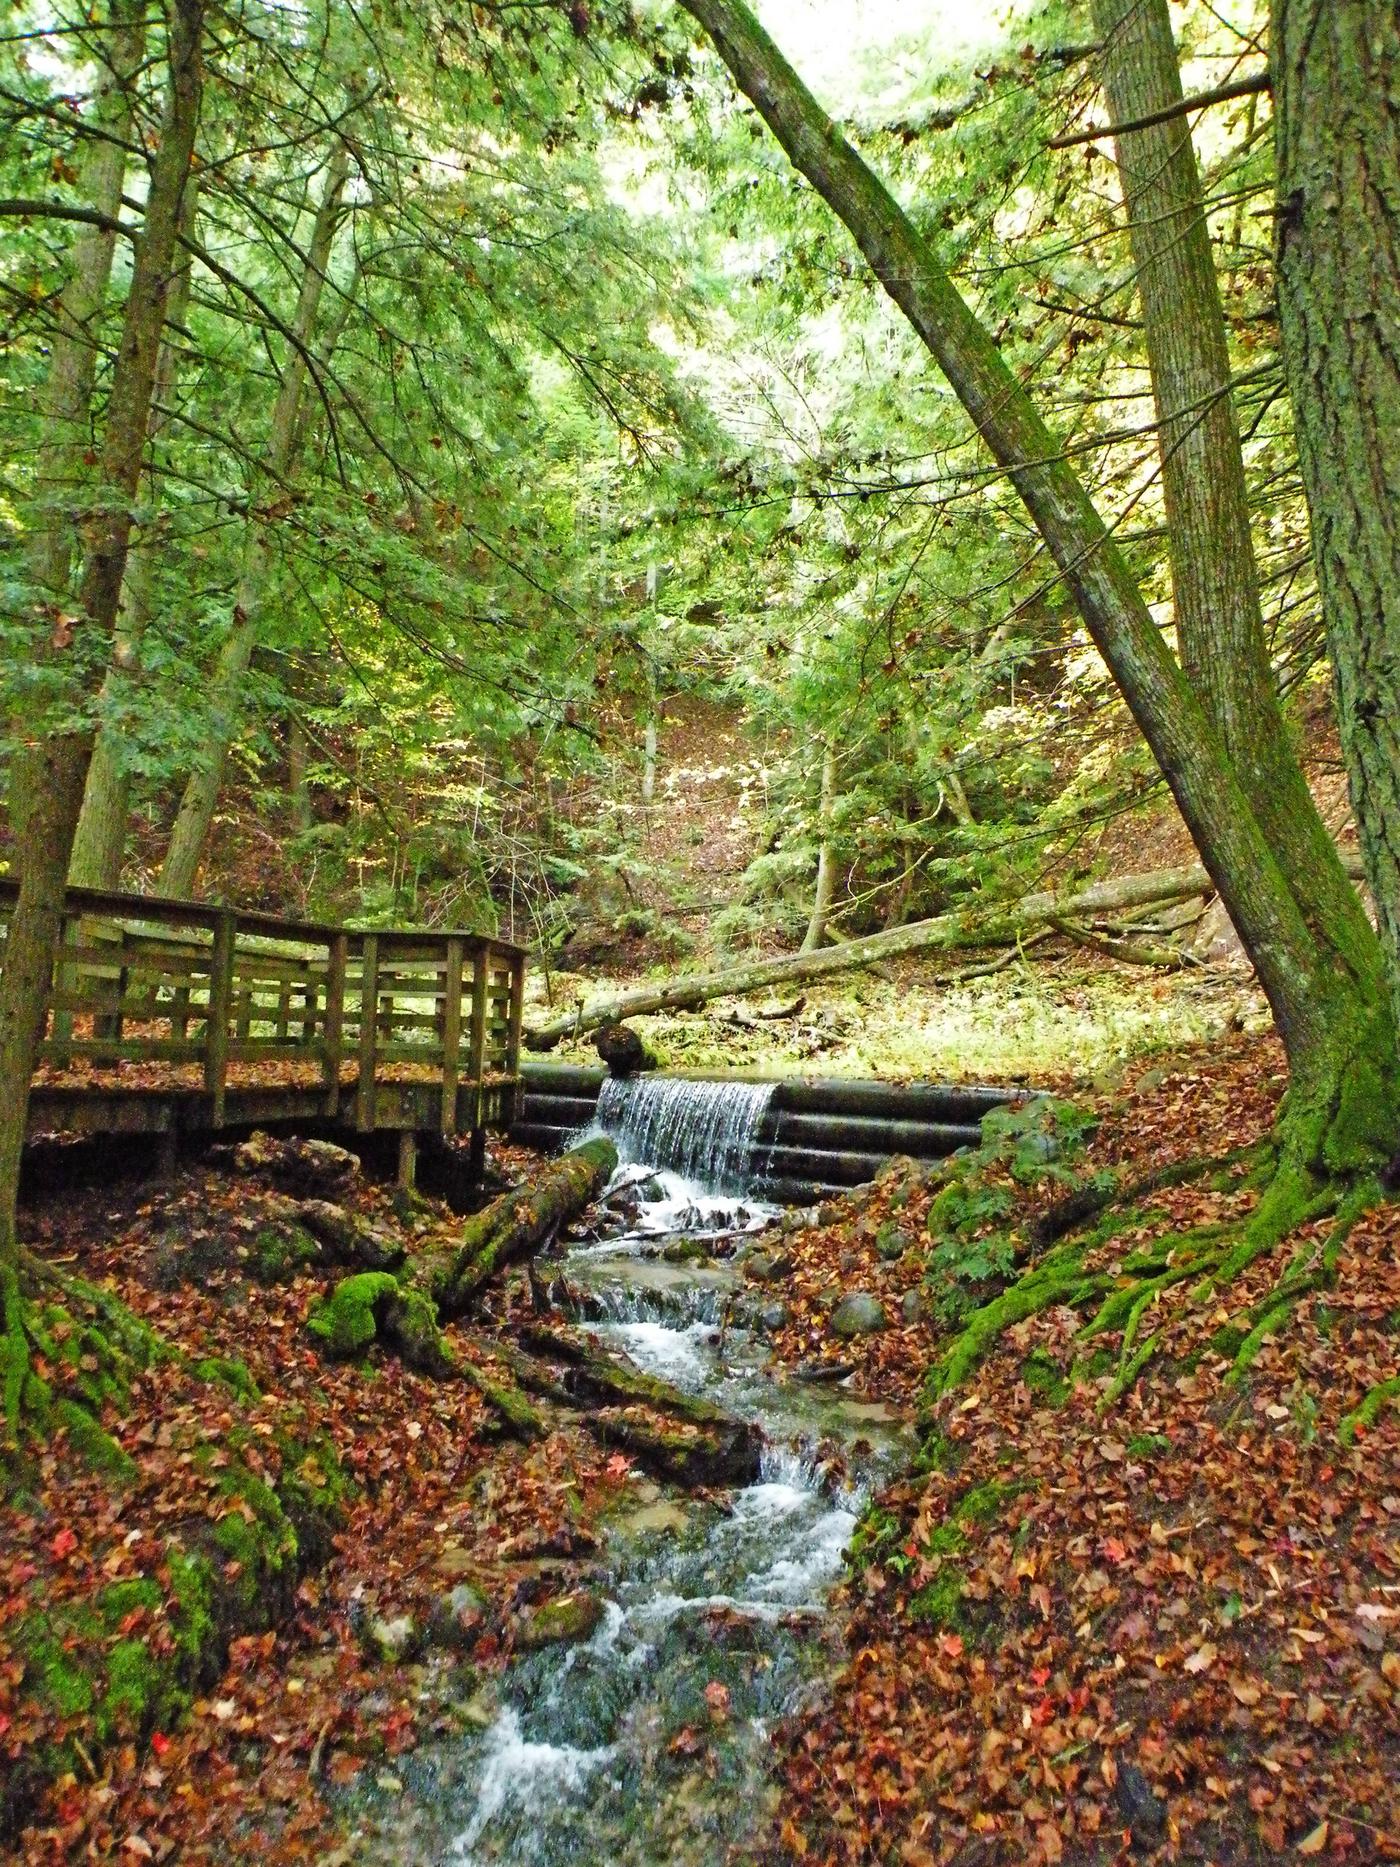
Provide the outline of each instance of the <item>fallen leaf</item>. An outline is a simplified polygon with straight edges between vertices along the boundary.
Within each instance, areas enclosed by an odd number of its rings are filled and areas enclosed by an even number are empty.
[[[1327,1844],[1329,1833],[1329,1822],[1324,1819],[1299,1843],[1297,1851],[1301,1854],[1311,1856],[1319,1854]]]

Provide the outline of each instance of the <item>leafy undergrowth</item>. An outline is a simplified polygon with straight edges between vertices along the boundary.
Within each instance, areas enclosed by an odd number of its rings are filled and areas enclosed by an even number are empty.
[[[365,1365],[330,1365],[315,1353],[304,1322],[327,1285],[286,1253],[285,1203],[249,1182],[195,1169],[155,1196],[139,1186],[70,1198],[29,1215],[29,1241],[37,1256],[121,1301],[156,1333],[149,1362],[103,1395],[88,1393],[111,1440],[76,1445],[67,1425],[52,1425],[37,1456],[9,1476],[0,1505],[0,1776],[31,1823],[13,1845],[31,1864],[87,1859],[310,1861],[339,1845],[355,1795],[391,1792],[394,1756],[467,1716],[476,1679],[503,1662],[532,1611],[576,1587],[597,1544],[587,1519],[616,1496],[627,1462],[573,1432],[556,1432],[529,1450],[501,1440],[482,1399],[467,1382],[424,1379],[374,1350]],[[82,1343],[70,1369],[61,1342],[37,1366],[59,1391],[91,1378],[99,1360]],[[350,1202],[389,1229],[388,1197],[367,1187]],[[454,1229],[446,1209],[425,1207],[410,1230]]]
[[[924,1389],[919,1470],[871,1504],[858,1535],[844,1598],[851,1660],[827,1701],[784,1733],[784,1857],[816,1862],[1105,1862],[1138,1858],[1245,1863],[1276,1855],[1353,1862],[1400,1858],[1400,1406],[1400,1208],[1376,1205],[1346,1230],[1319,1219],[1228,1278],[1185,1270],[1214,1263],[1257,1199],[1242,1159],[1190,1184],[1162,1187],[1045,1250],[1076,1253],[1074,1277],[1048,1306],[1017,1322],[1009,1311],[957,1384],[937,1393],[952,1342],[1025,1268],[1026,1241],[1069,1184],[1092,1189],[1110,1169],[1133,1181],[1192,1156],[1225,1157],[1263,1134],[1281,1081],[1273,1045],[1245,1040],[1147,1072],[1110,1104],[1091,1143],[1026,1172],[1027,1130],[974,1167],[974,1213],[963,1174],[963,1261],[1018,1253],[965,1290],[938,1250],[952,1202],[927,1217],[947,1188],[891,1173],[868,1204],[843,1202],[793,1241],[784,1357],[846,1360],[870,1397],[905,1402]],[[946,1316],[844,1343],[831,1340],[824,1312],[836,1285],[895,1298],[913,1288]],[[1157,1288],[1124,1342],[1127,1309],[1114,1292],[1168,1275],[1176,1263],[1184,1275]],[[1303,1291],[1272,1329],[1254,1330],[1286,1270]],[[904,1258],[882,1260],[875,1240],[893,1223],[911,1235]],[[1327,1263],[1310,1288],[1298,1271]]]

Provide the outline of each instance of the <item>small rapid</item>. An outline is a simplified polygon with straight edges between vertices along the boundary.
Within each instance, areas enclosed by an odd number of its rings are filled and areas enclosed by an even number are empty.
[[[624,1502],[611,1525],[600,1579],[604,1615],[586,1641],[524,1654],[476,1697],[479,1731],[420,1753],[403,1768],[406,1794],[371,1858],[394,1863],[442,1862],[457,1867],[561,1867],[608,1862],[624,1867],[714,1867],[760,1837],[776,1806],[771,1733],[838,1662],[825,1604],[840,1575],[866,1489],[908,1454],[900,1423],[835,1391],[772,1379],[762,1338],[737,1322],[740,1276],[721,1259],[663,1261],[668,1241],[737,1238],[772,1212],[744,1199],[740,1168],[760,1117],[763,1086],[742,1086],[744,1113],[712,1122],[702,1143],[668,1146],[663,1170],[638,1151],[674,1119],[669,1092],[644,1108],[646,1085],[624,1085],[600,1115],[615,1137],[631,1137],[608,1198],[626,1194],[626,1228],[606,1241],[575,1244],[554,1265],[593,1333],[640,1369],[762,1425],[766,1441],[758,1480],[723,1497],[667,1493],[636,1475],[636,1503]],[[678,1155],[702,1163],[704,1179],[680,1178]],[[692,1094],[728,1086],[669,1083]],[[691,1221],[677,1233],[667,1229],[677,1210]]]

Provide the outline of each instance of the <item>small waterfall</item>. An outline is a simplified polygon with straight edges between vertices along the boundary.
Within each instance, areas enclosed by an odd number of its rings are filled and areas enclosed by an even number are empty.
[[[752,1144],[773,1096],[773,1084],[672,1079],[608,1077],[601,1086],[597,1107],[597,1123],[616,1143],[622,1163],[640,1162],[674,1172],[717,1193],[742,1193],[752,1174]]]

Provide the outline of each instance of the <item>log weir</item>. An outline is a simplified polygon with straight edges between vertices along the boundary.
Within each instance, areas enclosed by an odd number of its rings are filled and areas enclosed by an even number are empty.
[[[684,1085],[694,1085],[694,1119],[698,1129],[713,1121],[716,1091],[728,1083],[750,1107],[757,1089],[765,1091],[748,1139],[747,1160],[726,1159],[725,1172],[754,1194],[783,1203],[803,1204],[872,1179],[886,1160],[900,1154],[932,1161],[979,1142],[982,1115],[1026,1093],[1014,1088],[806,1077],[767,1078],[716,1074],[638,1077],[621,1098],[622,1084],[609,1091],[603,1122],[614,1133],[622,1118],[640,1133],[661,1139],[685,1107]],[[526,1064],[521,1115],[510,1138],[550,1154],[561,1151],[570,1137],[599,1119],[599,1095],[608,1073],[582,1065]],[[693,1173],[699,1164],[682,1139],[673,1158],[654,1158],[651,1164]],[[657,1108],[622,1108],[632,1098],[668,1103],[666,1121]]]

